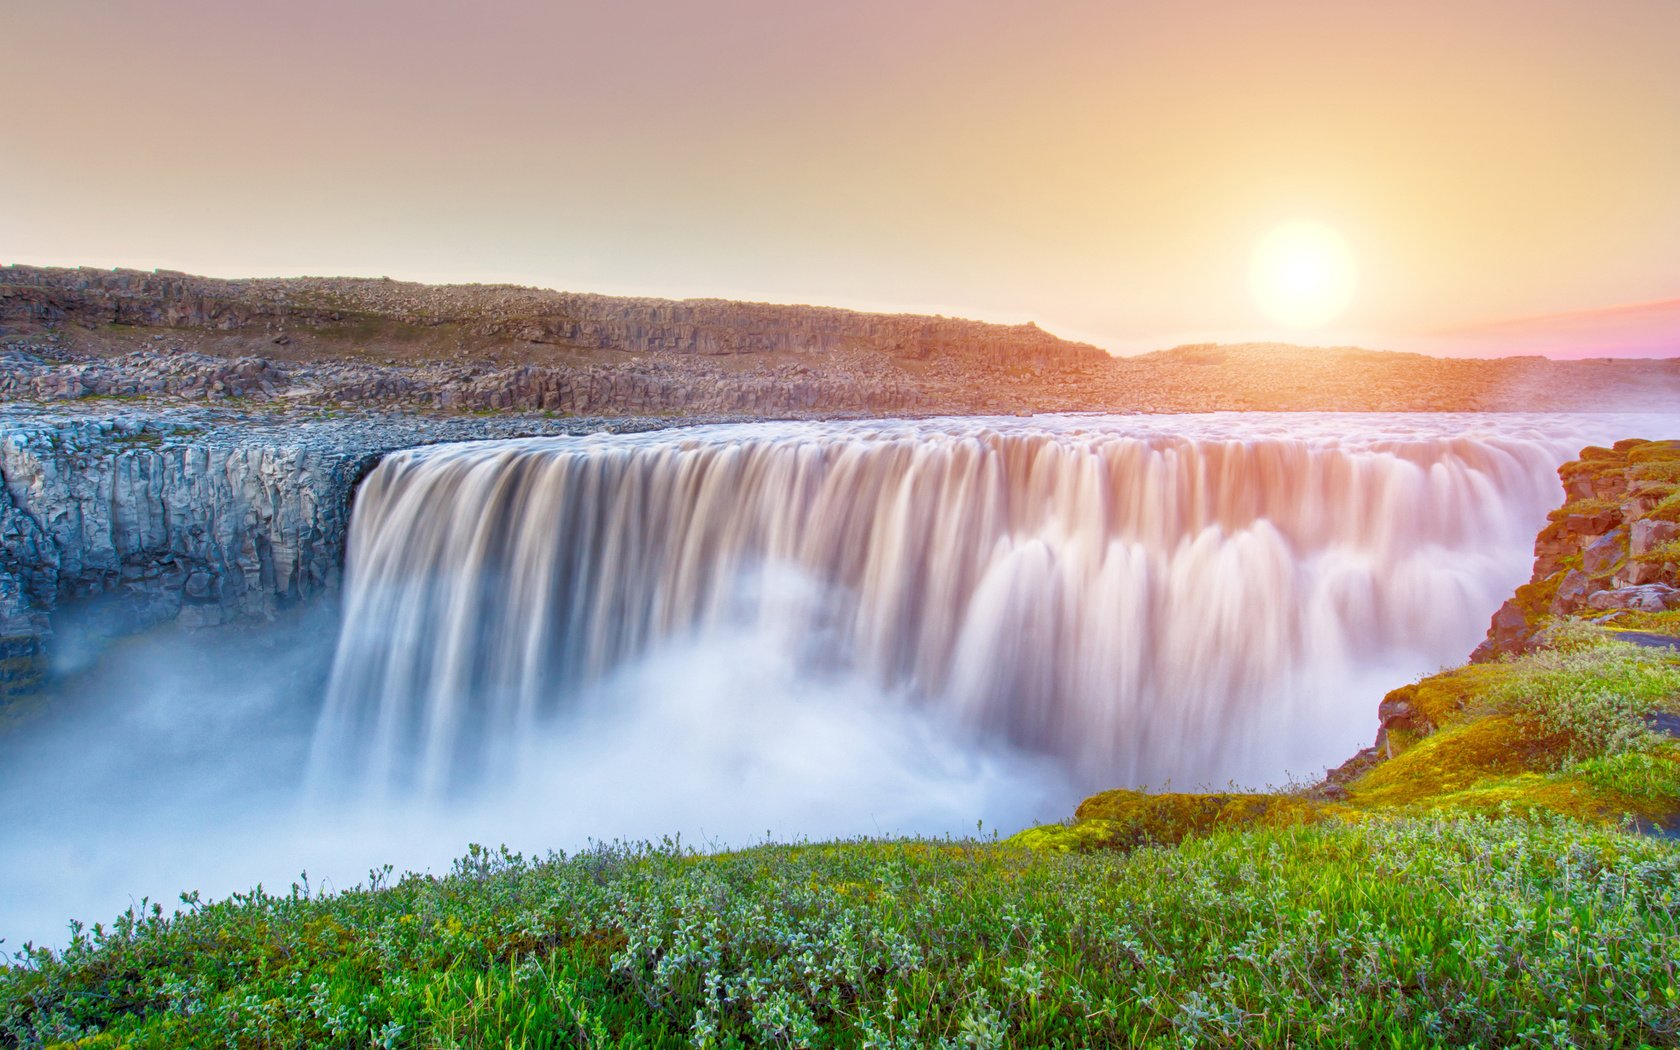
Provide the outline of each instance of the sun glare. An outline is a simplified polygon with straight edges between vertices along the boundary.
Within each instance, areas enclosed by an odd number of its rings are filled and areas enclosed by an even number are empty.
[[[1354,288],[1354,266],[1351,251],[1343,238],[1332,229],[1314,222],[1293,222],[1274,229],[1263,238],[1255,250],[1252,268],[1252,281],[1255,298],[1265,313],[1277,322],[1295,328],[1311,328],[1323,325],[1337,318],[1347,308]]]

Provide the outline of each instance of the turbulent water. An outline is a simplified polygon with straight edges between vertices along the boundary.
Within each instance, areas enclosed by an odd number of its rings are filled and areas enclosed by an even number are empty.
[[[1319,771],[1370,738],[1380,684],[1465,657],[1501,599],[1524,574],[1537,520],[1557,501],[1555,468],[1580,442],[1522,421],[1467,418],[1077,418],[731,426],[642,435],[461,444],[391,456],[362,485],[351,536],[345,621],[314,758],[317,777],[376,793],[435,795],[544,759],[520,746],[543,726],[573,715],[592,683],[677,641],[744,634],[792,655],[804,677],[858,674],[895,704],[927,713],[949,732],[1049,757],[1084,785],[1278,781]],[[683,694],[682,670],[655,687]]]
[[[1500,602],[1527,574],[1534,535],[1560,496],[1554,469],[1586,444],[1675,431],[1652,417],[1239,415],[898,421],[691,428],[656,434],[442,446],[391,456],[366,479],[356,502],[344,599],[258,631],[166,632],[87,650],[25,724],[0,734],[0,948],[61,939],[67,917],[104,921],[144,893],[168,904],[185,887],[219,895],[257,883],[349,886],[376,864],[438,870],[474,840],[531,851],[669,834],[717,845],[802,836],[973,833],[977,817],[1003,832],[1066,815],[1084,791],[1123,784],[1192,787],[1310,777],[1372,740],[1376,704],[1385,690],[1468,655]],[[68,617],[53,645],[61,658],[79,651]]]

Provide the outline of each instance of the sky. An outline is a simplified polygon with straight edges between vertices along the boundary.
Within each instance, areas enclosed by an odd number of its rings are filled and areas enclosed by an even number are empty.
[[[10,96],[0,116],[0,262],[176,269],[219,276],[339,274],[435,281],[506,281],[582,291],[812,303],[1026,321],[1124,353],[1198,341],[1282,340],[1445,352],[1680,355],[1680,3],[1670,0],[1470,0],[1364,3],[1294,0],[1154,3],[975,0],[496,2],[492,0],[263,0],[0,0]],[[1346,247],[1346,306],[1306,327],[1256,296],[1255,251],[1276,229],[1303,222],[1333,232]]]

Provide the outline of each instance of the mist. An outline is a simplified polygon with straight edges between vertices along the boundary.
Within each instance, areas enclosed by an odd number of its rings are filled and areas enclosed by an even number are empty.
[[[788,648],[746,631],[680,639],[611,674],[580,696],[571,711],[518,742],[516,759],[473,790],[442,799],[371,798],[306,791],[306,766],[337,635],[336,609],[322,607],[261,628],[199,632],[170,628],[111,642],[85,630],[60,642],[76,663],[49,694],[35,698],[11,733],[0,734],[0,795],[9,803],[0,834],[0,951],[65,941],[68,920],[107,921],[144,897],[173,909],[184,890],[216,898],[260,884],[280,891],[305,877],[314,889],[348,889],[384,863],[402,870],[443,872],[472,842],[540,854],[585,847],[590,841],[677,838],[708,850],[777,841],[871,835],[974,834],[977,821],[1005,833],[1067,812],[1076,794],[1053,764],[956,734],[845,673],[813,677]]]

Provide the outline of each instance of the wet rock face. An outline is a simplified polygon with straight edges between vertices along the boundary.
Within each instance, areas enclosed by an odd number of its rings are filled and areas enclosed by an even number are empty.
[[[223,409],[131,410],[93,416],[0,405],[0,700],[35,687],[62,615],[86,613],[106,632],[123,633],[170,621],[196,628],[265,620],[292,605],[332,593],[339,582],[355,484],[386,452],[433,442],[658,428],[661,421],[613,419],[443,418],[375,413],[330,418],[244,413]]]
[[[121,629],[136,629],[182,616],[195,625],[262,619],[337,584],[352,487],[372,457],[296,443],[251,444],[157,421],[61,420],[0,425],[0,639],[42,638],[49,633],[55,610],[72,603],[102,599]]]

